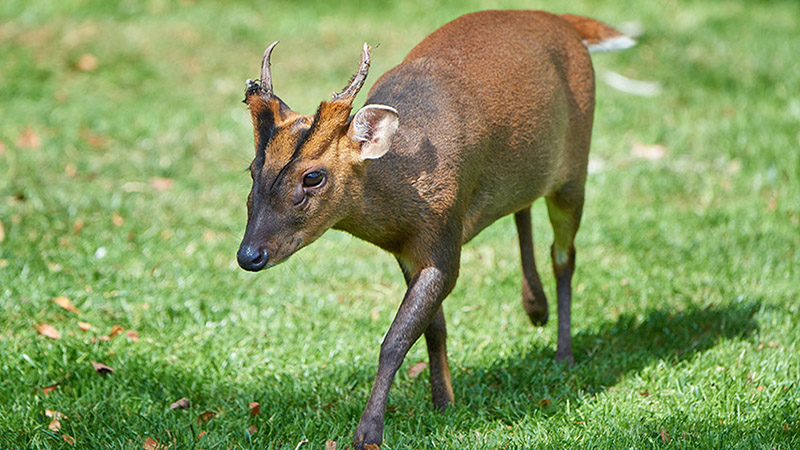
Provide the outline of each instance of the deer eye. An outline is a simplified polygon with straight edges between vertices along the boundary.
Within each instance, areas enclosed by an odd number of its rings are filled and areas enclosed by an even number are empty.
[[[320,186],[324,182],[325,178],[325,172],[321,170],[316,170],[318,171],[313,171],[306,174],[303,178],[303,186],[308,188]]]

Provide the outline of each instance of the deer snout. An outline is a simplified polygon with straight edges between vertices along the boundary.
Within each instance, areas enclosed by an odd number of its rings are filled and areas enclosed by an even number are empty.
[[[248,271],[256,272],[264,268],[268,262],[268,253],[265,249],[243,244],[240,247],[237,253],[237,261],[241,268]]]

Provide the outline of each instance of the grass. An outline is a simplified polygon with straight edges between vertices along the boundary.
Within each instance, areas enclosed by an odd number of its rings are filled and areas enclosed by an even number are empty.
[[[141,448],[148,437],[176,448],[296,448],[323,448],[327,439],[348,447],[375,374],[379,344],[403,293],[403,280],[391,257],[342,233],[331,232],[284,264],[258,276],[237,269],[234,255],[244,226],[252,132],[242,99],[245,78],[256,76],[263,47],[276,38],[282,42],[273,55],[275,89],[294,109],[308,113],[350,77],[362,42],[379,43],[367,87],[431,30],[463,13],[479,9],[532,6],[513,1],[359,2],[339,6],[329,2],[77,1],[56,2],[9,0],[0,3],[0,421],[0,449]],[[595,56],[596,69],[661,83],[663,93],[653,98],[630,96],[599,83],[591,173],[578,253],[573,320],[576,367],[568,369],[554,363],[555,322],[534,330],[522,310],[515,231],[510,218],[502,219],[464,248],[460,282],[445,304],[456,404],[443,415],[431,408],[426,374],[409,378],[407,368],[425,358],[424,344],[414,346],[392,388],[383,449],[601,448],[800,448],[800,130],[799,6],[795,1],[653,2],[579,0],[568,9],[616,24],[638,20],[644,30],[637,47],[622,53]],[[543,204],[534,205],[534,222],[540,271],[552,300],[554,288],[547,252],[551,236]],[[138,332],[138,342],[124,335],[103,342],[114,324]],[[59,329],[60,340],[39,335],[35,327],[45,322]],[[51,431],[45,409],[63,412],[60,431]],[[98,376],[89,361],[101,361],[117,370],[113,375]],[[51,299],[67,296],[81,312],[67,312]],[[539,1],[534,7],[567,13],[561,2]],[[181,396],[191,399],[190,410],[168,409]],[[637,149],[657,145],[654,158],[641,158]],[[203,425],[196,418],[206,410],[219,414]],[[258,401],[261,414],[250,416],[247,404]],[[91,323],[92,330],[80,332],[78,321]],[[60,384],[47,396],[39,388]]]

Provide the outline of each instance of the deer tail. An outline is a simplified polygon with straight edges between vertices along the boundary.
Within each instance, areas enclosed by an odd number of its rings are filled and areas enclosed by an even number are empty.
[[[635,40],[612,27],[602,22],[586,17],[568,14],[563,14],[559,16],[574,27],[590,52],[601,52],[623,50],[631,47],[636,44]]]

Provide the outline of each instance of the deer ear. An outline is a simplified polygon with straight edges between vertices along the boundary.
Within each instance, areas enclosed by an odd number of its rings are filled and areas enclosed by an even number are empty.
[[[366,105],[357,112],[351,122],[347,133],[349,138],[355,142],[360,143],[361,159],[378,159],[388,152],[399,122],[398,113],[394,108],[383,105]]]

